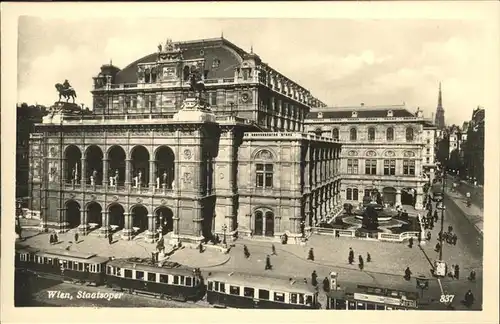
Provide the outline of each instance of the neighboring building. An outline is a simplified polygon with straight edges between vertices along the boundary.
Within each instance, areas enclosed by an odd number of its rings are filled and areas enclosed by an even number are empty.
[[[428,178],[431,184],[435,178],[436,166],[436,158],[437,143],[436,132],[437,128],[434,124],[429,121],[424,121],[423,132],[424,141],[425,145],[423,149],[422,156],[423,170]]]
[[[86,117],[62,114],[46,117],[31,137],[31,152],[33,159],[31,184],[32,198],[30,208],[41,211],[42,225],[62,231],[77,227],[85,233],[95,228],[102,236],[117,230],[125,240],[143,231],[148,241],[157,239],[159,227],[176,240],[195,242],[211,238],[215,234],[264,236],[277,239],[285,232],[292,241],[301,237],[315,223],[340,209],[340,179],[339,174],[340,144],[335,140],[304,133],[304,120],[311,107],[325,106],[303,87],[273,69],[252,52],[248,53],[223,38],[161,44],[158,51],[135,61],[122,70],[110,64],[101,67],[101,72],[94,78],[93,115]],[[201,76],[207,91],[198,102],[190,90],[190,78]],[[65,109],[68,105],[56,103],[54,109]]]
[[[341,196],[343,200],[357,204],[373,189],[378,189],[387,203],[396,205],[403,204],[413,205],[418,209],[423,208],[423,185],[429,181],[423,174],[425,167],[425,160],[424,149],[427,144],[424,129],[428,128],[428,122],[423,118],[422,111],[418,110],[414,115],[403,106],[376,106],[368,107],[362,106],[313,109],[309,114],[306,121],[308,131],[315,134],[340,140],[342,144],[341,163]]]
[[[462,142],[463,136],[463,133],[459,126],[455,125],[452,125],[446,130],[447,136],[449,143],[449,156],[454,150],[458,150],[459,153]]]
[[[16,162],[15,160],[16,168],[16,198],[24,202],[25,200],[29,198],[29,188],[28,184],[29,180],[29,168],[30,164],[29,147],[29,142],[30,134],[34,129],[34,125],[41,122],[43,117],[46,113],[44,106],[36,105],[29,106],[25,103],[17,104],[16,115]]]
[[[485,108],[479,107],[473,111],[471,119],[468,123],[467,134],[467,138],[463,145],[463,157],[464,161],[465,177],[470,180],[479,184],[484,184],[484,155],[485,143],[484,139],[485,125]]]

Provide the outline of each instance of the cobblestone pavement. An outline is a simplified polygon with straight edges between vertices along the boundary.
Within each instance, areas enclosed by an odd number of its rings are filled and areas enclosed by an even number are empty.
[[[472,184],[463,180],[461,180],[457,177],[453,175],[448,174],[447,176],[450,181],[447,181],[447,187],[451,188],[453,182],[457,183],[456,191],[457,195],[462,196],[464,200],[468,191],[471,195],[472,204],[481,209],[482,211],[484,208],[484,187],[480,185],[475,186]]]

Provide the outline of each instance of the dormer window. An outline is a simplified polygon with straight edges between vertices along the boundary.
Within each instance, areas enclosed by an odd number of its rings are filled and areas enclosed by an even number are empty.
[[[323,118],[323,113],[322,112],[318,112],[318,118]]]
[[[355,118],[359,117],[358,116],[357,112],[355,111],[352,112],[352,117]]]
[[[387,116],[389,117],[393,117],[393,112],[394,111],[390,110],[387,112]]]

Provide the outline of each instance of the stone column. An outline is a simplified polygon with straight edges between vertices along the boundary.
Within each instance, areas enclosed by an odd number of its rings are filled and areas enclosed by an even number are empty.
[[[78,228],[78,232],[84,235],[87,235],[89,228],[87,214],[88,211],[84,209],[82,210],[80,210],[80,224]]]
[[[109,183],[108,184],[109,179],[108,170],[108,159],[104,159],[102,160],[103,164],[103,169],[102,180],[102,184],[105,190],[106,191],[107,191]]]
[[[61,160],[61,175],[62,181],[64,185],[66,184],[68,180],[67,177],[67,159],[63,158]]]
[[[307,143],[305,148],[304,148],[306,151],[305,157],[304,176],[304,191],[306,192],[311,189],[310,178],[311,171],[310,156],[310,145],[311,144]]]
[[[131,240],[132,238],[133,231],[132,226],[132,217],[131,213],[124,213],[125,226],[122,232],[122,239],[127,240]]]
[[[100,235],[103,235],[104,237],[108,237],[107,236],[110,231],[109,217],[108,216],[109,212],[105,211],[101,211],[101,221],[102,225],[100,229]]]
[[[86,167],[85,158],[81,158],[81,172],[80,176],[81,186],[82,190],[85,190],[87,181],[86,176]]]
[[[416,194],[415,210],[416,209],[423,209],[423,193],[422,193],[420,188],[418,188]]]
[[[131,161],[130,159],[126,159],[125,162],[125,186],[127,190],[130,190],[131,188]]]
[[[154,214],[148,214],[148,228],[145,234],[146,236],[146,241],[152,243],[152,242],[156,242],[158,239],[158,234],[156,226],[156,218]]]
[[[399,189],[397,189],[396,192],[395,202],[396,206],[400,205],[401,207],[401,190]]]
[[[154,160],[149,160],[149,165],[150,163],[149,170],[149,187],[151,192],[154,192],[154,190],[156,186],[156,172],[157,174],[156,167],[156,161]]]
[[[252,225],[252,215],[251,213],[247,213],[246,215],[247,219],[248,229],[249,231],[253,232]]]

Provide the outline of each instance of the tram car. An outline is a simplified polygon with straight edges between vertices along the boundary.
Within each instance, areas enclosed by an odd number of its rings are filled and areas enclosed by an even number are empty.
[[[196,301],[202,298],[205,294],[205,288],[203,278],[199,272],[193,268],[184,266],[174,262],[163,262],[160,268],[149,259],[135,258],[129,258],[127,259],[117,259],[109,261],[106,266],[107,286],[116,290],[153,295],[162,298],[166,297],[181,301]]]
[[[355,289],[347,290],[333,290],[327,293],[327,309],[336,310],[413,310],[418,308],[418,293],[416,292],[406,291],[377,287],[358,285]]]
[[[85,283],[98,286],[105,283],[106,277],[104,272],[105,266],[110,258],[101,257],[91,253],[85,253],[70,251],[43,251],[27,247],[16,250],[16,256],[15,265],[17,269],[29,271],[40,277]]]
[[[293,279],[263,277],[247,274],[230,272],[232,273],[224,273],[210,274],[207,278],[207,290],[206,294],[207,302],[216,307],[252,308],[273,309],[319,309],[317,290],[312,285],[305,283],[303,279],[299,280]]]

